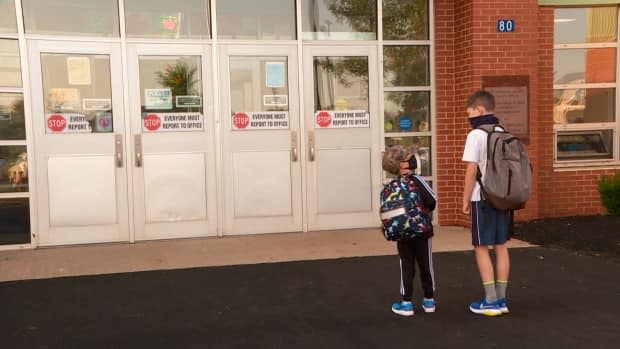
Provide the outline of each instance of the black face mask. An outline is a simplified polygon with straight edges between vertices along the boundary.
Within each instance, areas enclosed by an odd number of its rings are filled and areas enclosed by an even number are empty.
[[[412,155],[410,159],[408,161],[408,168],[411,170],[415,170],[417,167],[417,162],[416,157]]]

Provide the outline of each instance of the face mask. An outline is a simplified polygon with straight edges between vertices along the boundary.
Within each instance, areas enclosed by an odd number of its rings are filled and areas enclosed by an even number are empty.
[[[416,157],[412,155],[410,159],[408,161],[408,168],[411,170],[415,170],[417,167],[417,162]]]

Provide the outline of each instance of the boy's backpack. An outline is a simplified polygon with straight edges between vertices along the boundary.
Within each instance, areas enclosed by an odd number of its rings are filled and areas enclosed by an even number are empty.
[[[530,195],[531,187],[532,167],[526,149],[520,139],[505,130],[501,125],[482,125],[477,128],[487,132],[487,160],[484,180],[481,180],[481,174],[478,170],[478,182],[480,183],[483,199],[490,203],[494,208],[501,210],[514,210],[523,208]]]
[[[380,196],[381,203],[380,212],[384,237],[388,240],[393,241],[404,241],[418,236],[429,237],[433,236],[433,229],[431,219],[429,214],[430,210],[425,204],[422,193],[426,190],[430,199],[427,198],[428,203],[434,208],[436,202],[434,193],[422,178],[414,175],[405,175],[393,180],[384,186]]]

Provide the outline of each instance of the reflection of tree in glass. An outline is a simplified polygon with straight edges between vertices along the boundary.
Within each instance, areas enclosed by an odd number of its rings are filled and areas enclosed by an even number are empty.
[[[383,28],[384,26],[383,36],[385,40],[428,40],[428,20],[429,16],[428,9],[428,0],[383,0]]]
[[[327,0],[329,3],[328,8],[340,22],[347,21],[355,32],[376,32],[376,0]]]
[[[169,65],[162,71],[156,72],[157,82],[166,87],[170,88],[173,96],[195,95],[197,92],[194,87],[198,80],[196,79],[197,67],[191,67],[186,63],[181,61],[173,65]]]
[[[9,120],[4,120],[0,121],[0,140],[15,139],[25,139],[24,103],[21,97],[14,100],[10,105],[7,111],[8,111],[10,118]]]

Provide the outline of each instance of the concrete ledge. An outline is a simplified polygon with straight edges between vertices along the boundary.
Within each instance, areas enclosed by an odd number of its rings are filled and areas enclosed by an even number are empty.
[[[0,251],[0,281],[48,278],[71,276],[104,274],[169,269],[280,262],[298,260],[310,260],[365,256],[396,255],[396,249],[393,242],[385,241],[378,229],[355,229],[349,230],[306,232],[214,238],[164,240],[125,244],[112,244],[43,248],[31,250],[7,251]],[[471,250],[471,237],[468,229],[460,227],[438,227],[433,242],[433,251],[438,252]],[[526,247],[532,245],[513,239],[510,247]]]

